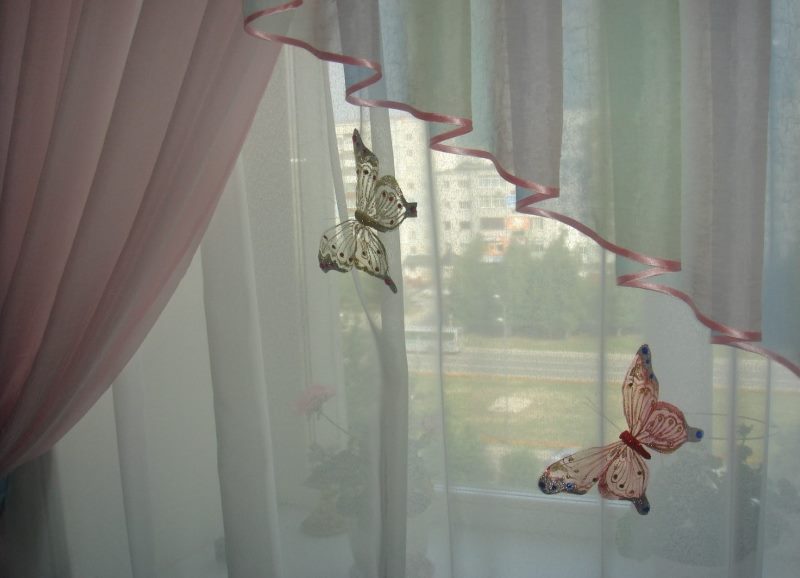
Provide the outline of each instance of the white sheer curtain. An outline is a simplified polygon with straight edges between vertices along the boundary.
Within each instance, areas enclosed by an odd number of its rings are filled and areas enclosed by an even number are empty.
[[[553,221],[513,213],[514,190],[483,162],[428,151],[425,124],[387,111],[354,109],[341,102],[341,72],[299,51],[285,50],[201,251],[160,320],[116,384],[52,452],[13,474],[2,523],[3,563],[10,577],[341,577],[714,576],[794,576],[800,523],[800,384],[794,375],[762,358],[707,344],[710,336],[681,301],[613,284],[612,258],[587,239]],[[614,441],[622,429],[620,381],[637,346],[650,343],[663,398],[683,408],[690,423],[707,431],[703,442],[651,460],[650,515],[639,517],[628,503],[602,502],[594,491],[582,497],[542,496],[535,484],[542,469],[566,451]],[[383,237],[400,292],[395,296],[379,281],[364,275],[321,274],[316,256],[320,233],[346,214],[353,169],[350,135],[356,126],[381,161],[381,173],[395,173],[408,200],[418,202],[418,216]]]

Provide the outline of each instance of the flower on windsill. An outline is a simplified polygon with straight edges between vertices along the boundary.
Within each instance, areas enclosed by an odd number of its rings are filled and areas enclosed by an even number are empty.
[[[323,404],[335,395],[336,390],[327,386],[321,385],[315,385],[306,388],[295,402],[295,411],[300,415],[304,415],[307,419],[321,412]]]

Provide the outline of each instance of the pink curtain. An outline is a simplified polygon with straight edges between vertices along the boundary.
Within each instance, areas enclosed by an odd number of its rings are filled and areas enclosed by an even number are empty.
[[[88,410],[126,364],[158,316],[188,266],[238,154],[277,57],[279,46],[255,40],[243,32],[240,0],[143,0],[124,3],[99,0],[44,1],[13,0],[0,4],[0,394],[0,475],[47,450]]]

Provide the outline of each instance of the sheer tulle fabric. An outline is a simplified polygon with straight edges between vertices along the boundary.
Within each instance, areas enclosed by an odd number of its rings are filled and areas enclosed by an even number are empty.
[[[610,4],[597,0],[490,2],[464,0],[370,3],[246,0],[247,31],[257,36],[306,48],[320,58],[344,63],[350,103],[404,109],[433,124],[430,141],[432,149],[492,159],[502,177],[516,185],[519,211],[554,218],[580,230],[620,256],[617,274],[619,284],[664,292],[685,301],[711,330],[714,343],[724,343],[767,354],[800,375],[800,309],[792,296],[800,294],[800,282],[795,275],[800,224],[778,209],[797,193],[792,156],[798,149],[800,127],[790,104],[797,96],[797,14],[788,0],[758,3],[709,0],[684,4],[632,0]]]
[[[519,190],[522,211],[574,221],[627,260],[618,263],[619,283],[662,291],[686,301],[711,330],[714,343],[729,343],[771,355],[798,373],[800,369],[796,339],[783,339],[798,327],[797,308],[784,298],[786,287],[798,288],[793,280],[774,281],[766,264],[770,250],[763,240],[796,248],[797,234],[765,209],[795,187],[770,175],[795,170],[783,161],[787,148],[796,150],[800,127],[784,100],[788,92],[796,94],[797,74],[784,63],[797,60],[796,45],[788,41],[788,34],[797,34],[797,14],[783,2],[696,2],[690,3],[628,2],[609,4],[582,1],[564,3],[565,40],[564,67],[565,117],[560,198],[541,202]],[[791,310],[779,323],[768,311],[777,304]],[[780,117],[781,131],[773,128]]]
[[[50,3],[4,2],[0,8],[0,77],[0,182],[0,304],[0,473],[46,450],[91,407],[135,352],[181,278],[213,212],[274,64],[278,47],[254,40],[242,32],[240,5],[234,1],[201,3],[149,1],[111,5],[98,0]]]

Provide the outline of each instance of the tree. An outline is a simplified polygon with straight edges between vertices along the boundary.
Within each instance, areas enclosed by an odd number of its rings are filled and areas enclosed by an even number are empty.
[[[535,274],[532,278],[531,287],[531,298],[535,300],[537,305],[533,331],[540,336],[554,338],[564,338],[576,331],[587,315],[586,304],[582,298],[584,283],[580,275],[581,264],[580,257],[569,249],[565,242],[565,235],[562,235],[548,246],[541,258],[534,263]]]
[[[532,294],[536,273],[535,262],[527,245],[513,244],[507,250],[501,267],[502,272],[499,277],[500,285],[497,292],[499,304],[503,309],[502,313],[511,333],[518,334],[530,333],[536,318],[538,305],[536,297]]]
[[[448,311],[452,316],[455,322],[469,331],[480,332],[486,332],[487,328],[496,326],[496,312],[494,307],[488,305],[493,299],[496,283],[495,275],[493,269],[496,265],[482,262],[484,250],[484,243],[481,237],[476,237],[466,248],[464,252],[455,258],[453,266],[453,272],[450,283],[450,295]]]

